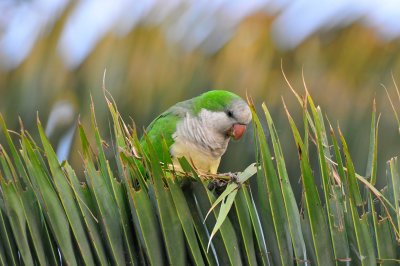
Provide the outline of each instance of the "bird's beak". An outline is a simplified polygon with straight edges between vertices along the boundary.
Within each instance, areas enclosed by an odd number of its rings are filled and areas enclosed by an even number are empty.
[[[236,140],[240,139],[243,135],[246,129],[246,125],[240,124],[234,124],[229,131],[229,136],[233,137]]]

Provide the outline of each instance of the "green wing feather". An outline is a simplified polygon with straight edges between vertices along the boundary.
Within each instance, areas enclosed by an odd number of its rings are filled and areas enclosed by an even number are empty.
[[[161,155],[163,153],[162,146],[162,142],[164,138],[169,148],[174,142],[173,135],[176,130],[176,126],[178,122],[181,118],[175,114],[166,112],[161,115],[154,120],[149,126],[146,130],[146,133],[148,138],[152,144],[157,154]],[[145,153],[149,152],[147,144],[142,137],[141,144]],[[164,158],[160,158],[163,162],[165,158]]]
[[[177,124],[180,121],[185,117],[188,112],[191,112],[190,108],[191,104],[191,100],[180,102],[173,106],[153,120],[146,130],[146,134],[153,146],[157,154],[162,155],[163,151],[162,147],[163,139],[165,139],[167,146],[170,147],[174,143],[173,134],[175,133]],[[147,153],[148,151],[148,147],[146,141],[142,137],[141,142],[144,152]],[[160,158],[161,161],[164,161],[168,158]]]

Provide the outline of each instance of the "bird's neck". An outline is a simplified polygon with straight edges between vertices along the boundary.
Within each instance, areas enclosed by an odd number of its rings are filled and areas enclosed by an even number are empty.
[[[220,158],[226,151],[229,140],[229,138],[227,138],[223,135],[216,132],[212,132],[208,126],[207,128],[207,122],[198,117],[194,117],[189,114],[181,121],[183,122],[178,123],[176,132],[173,138],[177,141],[182,141],[195,146],[198,150],[214,158]]]

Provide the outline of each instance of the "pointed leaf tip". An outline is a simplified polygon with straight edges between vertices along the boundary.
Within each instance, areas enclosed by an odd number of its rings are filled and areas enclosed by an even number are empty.
[[[373,102],[373,111],[375,114],[376,110],[376,100],[374,97]]]
[[[40,118],[39,117],[39,113],[37,110],[36,114],[36,118],[38,126],[39,125],[41,125]]]

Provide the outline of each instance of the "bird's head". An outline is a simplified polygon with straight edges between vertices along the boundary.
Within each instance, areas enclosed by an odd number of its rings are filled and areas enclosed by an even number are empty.
[[[209,91],[195,98],[194,105],[194,111],[209,129],[210,129],[221,137],[228,138],[232,137],[233,139],[237,140],[241,138],[245,132],[247,124],[250,122],[252,117],[250,109],[246,102],[236,94],[227,91],[219,90],[212,90],[214,91]]]

